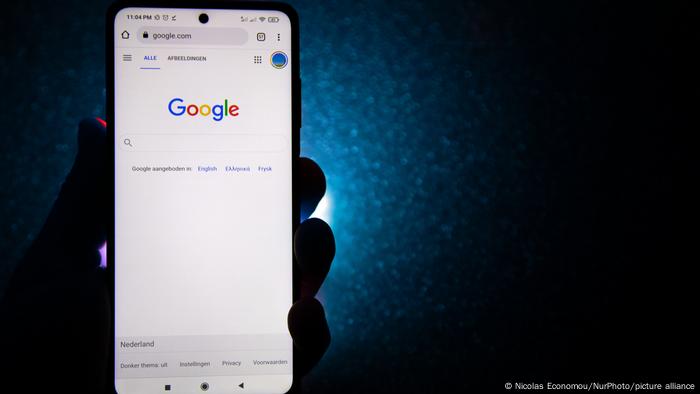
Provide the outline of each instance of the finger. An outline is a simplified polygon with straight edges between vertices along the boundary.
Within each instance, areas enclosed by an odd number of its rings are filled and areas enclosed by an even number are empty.
[[[323,220],[315,218],[310,218],[300,224],[295,233],[294,240],[294,251],[297,263],[300,269],[300,291],[301,297],[312,297],[316,294],[328,273],[335,254],[335,240],[331,229]]]
[[[299,195],[301,207],[301,219],[302,221],[309,217],[313,212],[326,191],[326,179],[324,174],[320,167],[312,160],[308,158],[300,158],[298,164]]]
[[[295,358],[295,372],[301,376],[305,375],[309,371],[317,364],[325,353],[331,341],[330,331],[328,326],[323,307],[319,301],[311,297],[305,297],[296,302],[292,307],[288,315],[288,326],[294,342]]]
[[[106,166],[105,153],[106,131],[102,123],[96,119],[86,119],[80,122],[78,133],[78,152],[72,168],[64,182],[42,229],[19,265],[15,275],[28,275],[32,277],[37,274],[50,275],[58,271],[93,269],[99,265],[100,258],[98,247],[104,242],[107,216],[103,205],[106,200]]]

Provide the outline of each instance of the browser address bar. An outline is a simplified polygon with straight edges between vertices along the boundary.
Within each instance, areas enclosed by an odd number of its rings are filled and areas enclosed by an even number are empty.
[[[137,35],[138,41],[145,44],[180,44],[227,45],[244,45],[248,40],[248,32],[240,28],[213,28],[189,27],[185,28],[177,27],[146,26],[139,29]]]
[[[280,135],[234,134],[132,134],[121,136],[117,143],[124,151],[161,152],[278,152],[284,150],[287,141]]]

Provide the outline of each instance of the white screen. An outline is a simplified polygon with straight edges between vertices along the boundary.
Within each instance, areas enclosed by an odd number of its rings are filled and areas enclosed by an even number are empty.
[[[118,393],[204,392],[213,393],[251,392],[280,393],[287,391],[292,383],[292,341],[285,321],[292,302],[292,122],[291,22],[285,14],[277,11],[129,8],[119,11],[114,22],[115,64],[115,381]],[[205,25],[198,20],[203,11],[210,17]]]

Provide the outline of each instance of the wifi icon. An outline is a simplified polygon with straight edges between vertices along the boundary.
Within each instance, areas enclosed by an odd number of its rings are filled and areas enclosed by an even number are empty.
[[[258,19],[262,22],[264,22],[266,18],[267,17],[259,17]]]

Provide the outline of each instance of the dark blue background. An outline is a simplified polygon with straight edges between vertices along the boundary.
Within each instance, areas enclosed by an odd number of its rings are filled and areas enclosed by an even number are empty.
[[[301,16],[301,72],[303,80],[302,154],[316,160],[327,174],[328,191],[322,215],[336,233],[337,257],[321,293],[334,340],[322,363],[305,380],[309,392],[459,391],[470,386],[492,391],[507,381],[560,377],[683,376],[682,352],[689,328],[683,319],[690,292],[684,285],[672,211],[675,201],[674,168],[687,157],[672,137],[674,114],[670,77],[676,65],[672,43],[689,32],[676,22],[686,7],[593,2],[341,1],[292,1]],[[0,289],[43,221],[75,154],[76,125],[82,117],[104,116],[104,2],[38,1],[12,4],[2,21],[0,121],[0,218]]]

